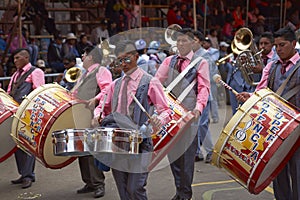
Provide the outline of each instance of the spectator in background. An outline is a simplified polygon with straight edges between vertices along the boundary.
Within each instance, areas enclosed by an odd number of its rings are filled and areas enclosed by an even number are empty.
[[[232,16],[234,21],[233,28],[237,28],[236,29],[239,27],[244,26],[244,21],[242,17],[242,12],[241,7],[239,4],[232,13]]]
[[[1,53],[5,51],[6,47],[7,43],[6,45],[5,35],[3,31],[1,29],[0,31],[0,51]]]
[[[146,53],[147,49],[146,50],[147,45],[145,40],[141,39],[140,39],[135,42],[135,46],[139,56],[137,62],[137,66],[144,70],[144,71],[148,72],[148,65],[149,57]]]
[[[233,21],[232,16],[227,14],[226,16],[226,20],[225,25],[224,25],[222,30],[222,34],[224,38],[224,40],[231,40],[229,41],[233,40],[234,35],[233,32]]]
[[[184,21],[182,18],[178,19],[177,16],[176,11],[178,11],[178,7],[176,3],[173,3],[172,5],[171,3],[167,13],[167,18],[168,26],[172,24],[184,25],[185,22]]]
[[[108,38],[109,38],[109,33],[107,27],[108,29],[108,20],[105,19],[101,20],[100,24],[101,25],[95,28],[91,31],[91,39],[90,37],[91,42],[95,45],[99,44],[104,40]]]
[[[53,70],[51,71],[55,73],[60,73],[64,72],[63,57],[62,44],[62,40],[63,40],[62,36],[58,34],[54,36],[54,40],[51,41],[48,48],[47,55],[47,59],[49,67]]]
[[[66,41],[67,42],[63,43],[62,47],[63,55],[73,54],[74,55],[77,57],[81,57],[76,47],[77,41],[77,37],[73,34],[75,33],[68,33],[66,37]]]
[[[209,34],[207,36],[210,40],[212,44],[212,47],[216,49],[219,49],[218,39],[217,34],[218,36],[218,33],[216,29],[210,29]]]
[[[84,33],[83,32],[80,36],[78,43],[76,44],[76,48],[79,54],[82,55],[84,53],[84,49],[88,46],[92,46],[93,45],[88,39],[86,34]]]

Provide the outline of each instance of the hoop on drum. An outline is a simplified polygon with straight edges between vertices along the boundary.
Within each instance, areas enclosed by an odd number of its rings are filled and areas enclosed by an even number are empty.
[[[81,129],[90,127],[92,116],[91,110],[89,110],[86,102],[81,100],[76,99],[66,90],[57,84],[47,84],[42,86],[41,86],[30,93],[22,102],[13,120],[12,129],[12,135],[15,141],[23,150],[27,151],[36,156],[37,160],[41,162],[46,167],[54,169],[61,168],[69,164],[77,158],[75,157],[58,157],[53,154],[53,147],[51,133],[57,130],[61,130],[73,128],[77,128]]]
[[[18,103],[14,101],[12,97],[7,94],[4,90],[0,88],[0,133],[1,131],[0,137],[0,141],[2,142],[0,150],[0,163],[4,161],[12,155],[16,150],[16,144],[12,139],[10,135],[11,131],[11,126],[13,118],[12,119],[13,114],[15,114],[18,108]]]
[[[212,164],[223,168],[231,175],[238,179],[239,181],[250,193],[257,194],[264,190],[279,173],[291,157],[300,144],[299,136],[300,130],[300,115],[299,110],[269,89],[263,89],[253,94],[238,110],[223,130],[214,148],[212,159]]]

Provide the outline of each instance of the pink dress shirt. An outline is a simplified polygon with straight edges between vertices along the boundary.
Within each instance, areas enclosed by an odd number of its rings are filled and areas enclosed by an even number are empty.
[[[159,115],[159,119],[160,119],[163,125],[169,122],[171,118],[170,117],[172,111],[169,108],[166,98],[164,94],[163,87],[157,78],[152,78],[149,85],[148,94],[148,99],[149,103],[154,105]],[[142,77],[145,72],[141,68],[137,68],[133,73],[129,75],[131,78],[128,83],[127,88],[127,103],[128,101],[127,108],[128,108],[130,104],[134,101],[130,93],[135,94],[137,90]],[[107,115],[112,112],[111,104],[115,87],[116,80],[110,84],[110,85],[107,89],[106,93],[107,97],[102,115],[103,117]],[[120,108],[121,104],[120,105],[122,91],[124,87],[124,82],[123,80],[125,76],[123,76],[121,85],[120,92],[118,99],[117,112],[120,112]],[[94,116],[99,117],[101,109],[103,102],[103,97],[99,103],[98,107],[94,110]]]
[[[268,84],[268,78],[270,73],[270,69],[272,65],[275,61],[271,61],[273,62],[269,62],[265,68],[264,68],[262,73],[262,77],[259,83],[256,88],[256,91],[258,91],[258,90],[266,88]],[[300,57],[297,51],[289,60],[291,61],[291,64],[288,65],[286,69],[287,72],[292,66],[296,64],[296,63],[300,58]],[[280,58],[279,61],[280,63],[284,63],[283,62]]]
[[[44,84],[45,84],[44,72],[41,69],[37,68],[26,78],[26,80],[25,81],[33,84],[32,87],[34,89],[35,89],[40,86]],[[18,75],[19,71],[17,70],[12,76],[10,82],[8,86],[7,92],[8,94],[11,92],[11,88],[12,84],[17,80],[15,80],[17,75]],[[28,64],[23,67],[23,71],[21,75],[22,75],[28,71],[29,71],[32,66],[29,62]]]
[[[101,91],[96,97],[97,100],[100,100],[103,95],[103,92],[108,85],[112,82],[112,76],[110,71],[106,68],[101,66],[102,67],[99,67],[97,74],[96,72],[96,77],[97,83]],[[95,68],[99,66],[99,64],[97,63],[92,65],[88,68],[85,76],[87,76],[92,72],[96,69]],[[73,92],[74,95],[76,95],[78,91],[78,87],[76,86],[75,85],[76,89]],[[80,81],[81,80],[77,81],[80,82]]]
[[[207,103],[210,90],[209,64],[208,63],[204,58],[199,65],[197,73],[198,91],[195,109],[199,110],[202,114],[204,107],[205,107]],[[158,69],[155,75],[155,77],[159,79],[161,83],[163,83],[167,80],[168,76],[169,67],[171,59],[174,56],[168,56],[163,62]],[[189,64],[194,54],[192,51],[184,58],[188,58],[183,62],[181,71],[183,71]]]

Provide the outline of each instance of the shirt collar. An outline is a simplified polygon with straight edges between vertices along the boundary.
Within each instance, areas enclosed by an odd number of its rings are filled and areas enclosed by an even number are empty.
[[[194,54],[194,53],[195,52],[191,51],[185,56],[178,55],[181,57],[185,58],[189,60],[191,60]]]
[[[272,58],[274,54],[273,50],[272,50],[265,56],[269,59]]]
[[[136,68],[132,70],[134,71],[132,72],[128,75],[123,76],[123,80],[124,78],[124,77],[128,76],[133,80],[137,80],[138,77],[142,74],[143,74],[142,71],[139,70],[139,67]]]
[[[286,62],[291,61],[294,66],[300,58],[300,56],[297,51],[296,52],[296,53]],[[279,63],[283,63],[283,61],[279,58],[280,59],[276,62]]]
[[[29,63],[27,64],[22,68],[24,72],[25,72],[29,71],[32,65],[30,64],[32,63]]]
[[[92,71],[97,67],[100,65],[97,63],[94,64],[92,64],[87,70],[88,73]]]

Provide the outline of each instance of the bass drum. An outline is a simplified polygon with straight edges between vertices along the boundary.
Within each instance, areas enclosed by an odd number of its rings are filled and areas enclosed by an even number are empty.
[[[279,173],[286,164],[300,144],[299,136],[300,130],[300,114],[298,109],[294,106],[290,104],[269,89],[264,89],[255,93],[240,107],[224,129],[215,145],[212,157],[212,164],[225,169],[229,174],[237,179],[250,193],[257,194],[264,190]]]
[[[44,166],[52,169],[56,169],[64,167],[74,161],[77,157],[69,157],[55,156],[53,152],[52,132],[59,130],[78,128],[78,129],[89,128],[92,120],[92,111],[88,108],[87,103],[88,102],[76,99],[65,89],[57,84],[46,84],[32,91],[22,102],[13,120],[12,129],[12,134],[15,141],[21,149],[25,150],[36,156],[37,160],[41,162]]]
[[[18,108],[18,103],[14,101],[12,97],[7,94],[4,90],[0,88],[0,133],[1,131],[0,138],[1,143],[0,154],[0,163],[4,161],[12,155],[16,150],[16,144],[13,140],[10,135],[11,131],[11,127],[13,119],[12,117],[16,112]]]

